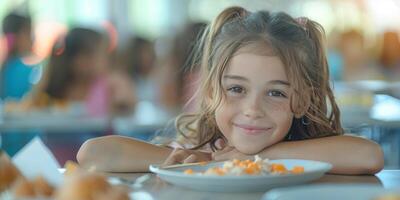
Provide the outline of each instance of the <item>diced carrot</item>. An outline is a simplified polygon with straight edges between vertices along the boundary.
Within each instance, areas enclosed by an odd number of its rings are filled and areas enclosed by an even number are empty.
[[[248,166],[251,167],[259,167],[259,164],[252,162],[254,163],[249,163]]]
[[[293,167],[294,168],[290,171],[294,174],[299,174],[304,173],[304,167],[300,166],[297,166]]]
[[[190,174],[188,175],[193,174],[194,174],[194,171],[192,169],[188,169],[184,171],[184,174]]]
[[[226,174],[225,173],[223,169],[216,167],[215,169],[214,167],[214,172],[218,175],[222,176]]]
[[[243,171],[247,174],[251,174],[250,175],[255,173],[255,172],[254,168],[250,167],[247,168]]]
[[[271,167],[271,171],[273,172],[282,173],[286,173],[287,171],[287,170],[283,164],[272,164]]]
[[[240,162],[238,165],[238,166],[243,168],[247,167],[247,164],[244,162]]]

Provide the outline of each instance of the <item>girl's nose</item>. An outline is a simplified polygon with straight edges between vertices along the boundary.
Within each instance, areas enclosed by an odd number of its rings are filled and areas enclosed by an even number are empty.
[[[261,101],[259,97],[252,97],[254,98],[249,98],[245,103],[243,112],[246,117],[257,119],[255,118],[261,118],[265,116],[265,113],[263,109],[260,101]]]

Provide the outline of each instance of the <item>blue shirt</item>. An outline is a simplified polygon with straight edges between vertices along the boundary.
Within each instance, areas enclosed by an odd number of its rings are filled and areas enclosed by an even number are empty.
[[[15,57],[10,59],[3,65],[4,69],[2,69],[0,80],[0,98],[3,99],[12,98],[10,99],[18,100],[22,99],[23,96],[31,90],[32,86],[37,80],[40,75],[40,71],[39,67],[33,66],[28,65],[24,63],[20,57]]]

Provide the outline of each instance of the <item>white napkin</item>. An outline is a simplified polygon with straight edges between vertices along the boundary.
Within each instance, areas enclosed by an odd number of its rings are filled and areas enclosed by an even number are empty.
[[[51,184],[55,186],[60,186],[63,181],[63,175],[59,171],[60,166],[54,156],[50,151],[44,144],[39,137],[35,137],[16,154],[12,159],[13,162],[26,178],[31,179],[35,178],[38,176],[43,176]]]

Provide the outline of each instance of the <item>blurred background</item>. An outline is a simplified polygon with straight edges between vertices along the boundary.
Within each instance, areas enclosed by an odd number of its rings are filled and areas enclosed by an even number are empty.
[[[2,23],[0,43],[0,124],[1,146],[11,156],[37,135],[49,146],[62,166],[66,160],[74,160],[78,148],[87,139],[105,135],[118,134],[149,141],[155,138],[172,138],[174,133],[170,125],[175,116],[183,111],[189,111],[194,106],[185,104],[195,91],[197,76],[196,69],[188,70],[186,59],[189,55],[199,33],[220,11],[229,6],[238,5],[252,11],[263,9],[274,11],[284,11],[295,17],[305,16],[322,24],[327,34],[327,49],[333,89],[342,112],[342,121],[347,133],[359,135],[379,142],[385,153],[385,169],[400,168],[400,1],[395,0],[236,0],[85,0],[0,0],[0,19]]]

